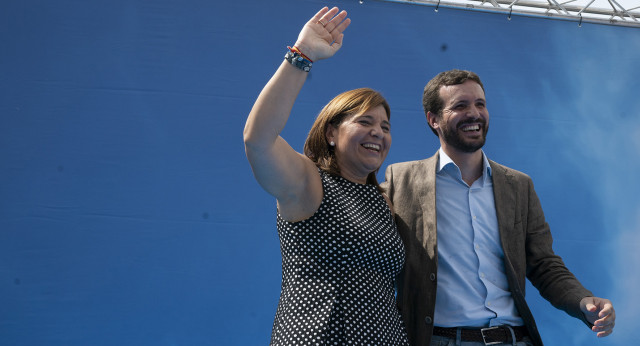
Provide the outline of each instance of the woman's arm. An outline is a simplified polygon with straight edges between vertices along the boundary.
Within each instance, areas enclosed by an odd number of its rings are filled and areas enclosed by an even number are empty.
[[[311,214],[318,208],[322,198],[322,189],[315,165],[305,156],[295,151],[280,135],[287,121],[294,103],[307,77],[308,73],[294,66],[287,61],[283,61],[273,76],[259,95],[249,115],[244,130],[245,151],[257,181],[266,191],[277,198],[281,213],[286,212],[288,207],[307,209],[315,205]],[[338,8],[329,9],[325,7],[309,20],[301,31],[295,46],[311,60],[315,61],[332,57],[341,46],[344,32],[350,22],[345,11],[339,12]]]

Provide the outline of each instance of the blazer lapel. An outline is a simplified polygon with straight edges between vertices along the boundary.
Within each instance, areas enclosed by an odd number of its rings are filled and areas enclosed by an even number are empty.
[[[424,179],[423,183],[418,185],[424,187],[419,195],[421,200],[415,205],[420,205],[422,209],[423,221],[423,226],[422,243],[423,247],[431,258],[436,258],[437,231],[436,202],[436,168],[439,156],[437,152],[435,155],[423,161],[420,168],[422,170],[416,174],[422,174]]]
[[[489,162],[492,170],[492,174],[494,197],[500,237],[505,257],[511,257],[514,249],[511,243],[518,237],[509,236],[516,221],[516,199],[515,188],[513,185],[513,179],[503,167],[492,161]]]

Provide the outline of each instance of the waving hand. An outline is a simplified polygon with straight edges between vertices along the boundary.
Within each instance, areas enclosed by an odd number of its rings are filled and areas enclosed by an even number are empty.
[[[326,7],[315,14],[305,25],[299,35],[295,45],[298,48],[313,61],[329,58],[335,54],[341,47],[345,29],[349,26],[351,20],[346,17],[348,13],[344,10],[338,13],[339,9],[335,7],[330,10]]]

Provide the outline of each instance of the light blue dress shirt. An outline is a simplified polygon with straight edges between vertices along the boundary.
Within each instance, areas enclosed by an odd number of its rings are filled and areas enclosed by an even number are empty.
[[[438,248],[438,275],[434,324],[443,327],[473,327],[492,326],[504,324],[519,326],[523,325],[510,294],[504,268],[504,255],[500,239],[494,199],[491,167],[483,151],[483,174],[470,186],[462,180],[460,168],[440,149],[436,180],[437,240]]]

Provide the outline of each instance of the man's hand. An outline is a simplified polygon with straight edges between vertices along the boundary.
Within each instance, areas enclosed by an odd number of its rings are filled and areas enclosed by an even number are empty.
[[[592,325],[593,323],[592,331],[596,332],[597,337],[604,337],[610,335],[613,331],[615,323],[615,311],[610,300],[596,297],[585,297],[580,302],[580,307],[586,318]]]

